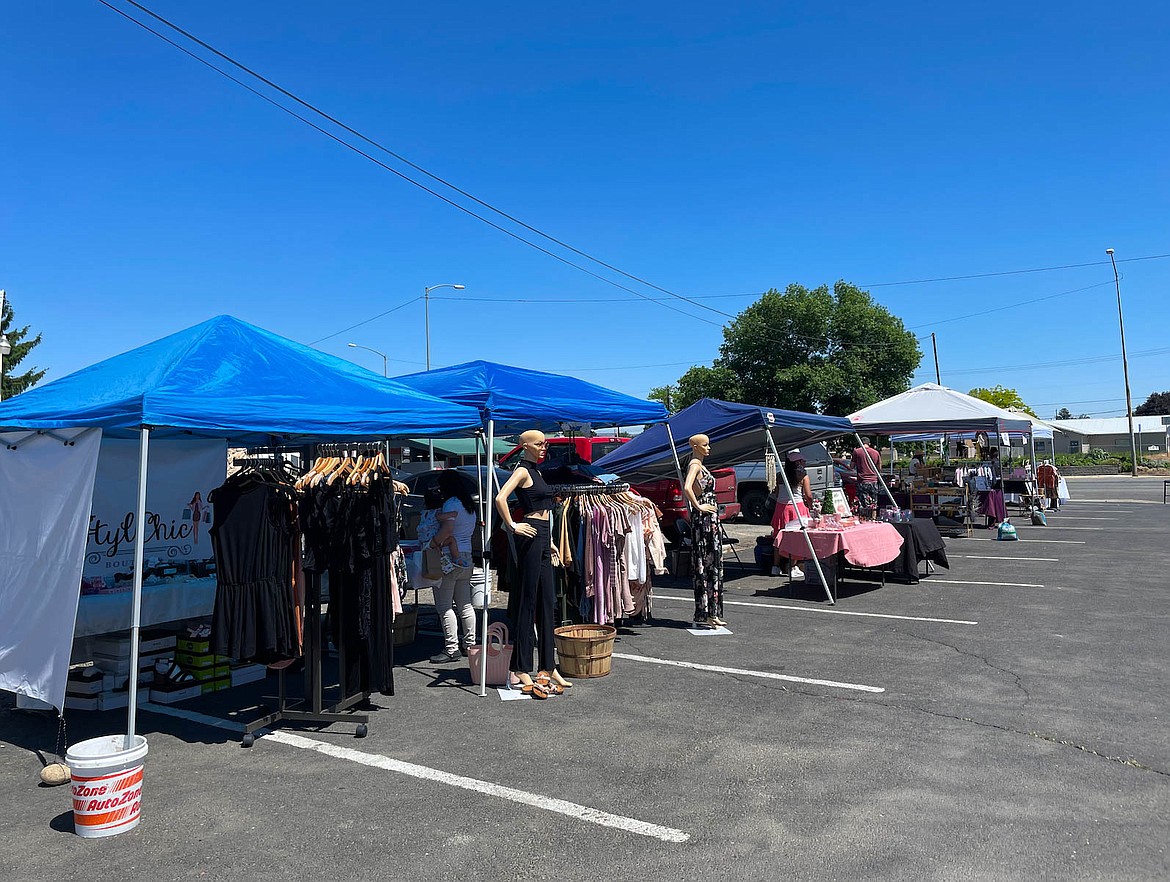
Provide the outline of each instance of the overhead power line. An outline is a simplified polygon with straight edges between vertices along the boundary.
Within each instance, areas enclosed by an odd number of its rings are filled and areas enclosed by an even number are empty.
[[[254,95],[341,145],[454,208],[512,238],[566,265],[638,298],[721,329],[725,323],[696,315],[671,304],[670,299],[734,321],[738,316],[701,303],[695,298],[679,294],[621,269],[531,225],[462,189],[348,125],[134,0],[122,0],[215,56],[361,141],[463,197],[553,244],[627,279],[664,294],[667,298],[652,297],[593,271],[489,219],[382,161],[234,76],[106,0],[97,0],[103,5]],[[841,344],[848,349],[880,349],[905,345],[897,343]],[[796,334],[789,335],[820,347],[826,347],[828,342]],[[769,336],[768,341],[783,345],[791,341]]]
[[[1003,271],[997,271],[951,276],[866,284],[859,286],[865,288],[872,288],[936,283],[1038,273],[1101,266],[1111,266],[1110,261],[1096,261],[1092,262]],[[1167,259],[1170,258],[1170,254],[1159,254],[1117,260],[1117,263]]]

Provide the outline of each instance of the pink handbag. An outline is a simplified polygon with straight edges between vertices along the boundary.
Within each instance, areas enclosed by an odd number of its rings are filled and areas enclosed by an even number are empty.
[[[486,681],[488,685],[504,685],[508,680],[510,663],[514,644],[508,642],[509,634],[507,626],[502,622],[494,622],[487,627],[487,650]],[[468,660],[473,684],[480,685],[481,660],[484,650],[483,645],[475,644],[468,649]]]

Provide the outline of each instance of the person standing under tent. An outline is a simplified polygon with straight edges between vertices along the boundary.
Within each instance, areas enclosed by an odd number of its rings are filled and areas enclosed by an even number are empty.
[[[1037,470],[1037,479],[1042,495],[1047,500],[1047,507],[1054,511],[1060,509],[1058,488],[1059,484],[1059,475],[1056,469],[1049,460],[1044,460]]]
[[[515,624],[515,634],[508,688],[519,686],[522,692],[536,699],[545,699],[572,686],[555,667],[554,623],[555,589],[551,558],[550,514],[553,500],[551,489],[538,468],[547,451],[547,442],[542,431],[530,430],[521,434],[519,440],[523,452],[521,460],[495,497],[495,504],[505,530],[511,534],[515,542],[515,557],[519,572],[520,598]],[[524,517],[518,522],[514,520],[507,501],[512,492],[516,493]],[[539,672],[535,680],[531,676],[534,654],[534,629],[539,632]]]
[[[774,564],[770,573],[774,576],[786,575],[794,579],[804,579],[804,573],[789,556],[781,552],[777,544],[781,533],[787,524],[796,520],[809,518],[813,500],[810,481],[805,465],[805,458],[798,448],[787,452],[784,468],[788,483],[792,488],[795,499],[791,498],[783,481],[777,484],[777,499],[772,520],[774,552]]]
[[[712,451],[708,435],[696,434],[689,438],[692,453],[683,487],[691,512],[690,531],[691,535],[692,579],[695,601],[694,624],[707,627],[721,627],[727,624],[722,620],[723,608],[723,579],[722,540],[714,475],[702,464]]]
[[[475,642],[476,625],[471,593],[472,553],[472,538],[478,523],[475,504],[467,487],[453,470],[438,473],[438,492],[442,501],[438,516],[439,532],[429,541],[429,548],[441,549],[443,576],[433,587],[435,605],[444,634],[444,650],[430,659],[435,664],[459,660]],[[460,629],[463,639],[460,643]]]
[[[986,528],[991,529],[1005,520],[1007,516],[1003,490],[1002,471],[999,450],[997,446],[990,447],[986,464],[990,471],[990,490],[980,494],[980,503],[981,511],[987,518]]]
[[[857,490],[859,513],[863,518],[872,519],[876,517],[879,497],[879,470],[881,466],[881,454],[871,446],[871,438],[863,437],[861,446],[852,451],[852,463],[857,475]]]
[[[909,466],[909,474],[912,480],[921,476],[925,467],[923,451],[916,451],[912,457]]]

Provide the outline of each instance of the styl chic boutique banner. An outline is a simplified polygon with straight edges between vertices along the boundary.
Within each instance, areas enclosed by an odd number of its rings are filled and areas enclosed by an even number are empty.
[[[213,556],[209,533],[213,511],[207,500],[210,491],[224,483],[226,475],[227,446],[225,441],[150,441],[145,529],[144,580],[149,583],[187,576],[203,577]],[[101,444],[89,526],[82,593],[99,593],[129,589],[132,578],[134,545],[139,527],[135,522],[139,451],[138,440],[104,440]]]

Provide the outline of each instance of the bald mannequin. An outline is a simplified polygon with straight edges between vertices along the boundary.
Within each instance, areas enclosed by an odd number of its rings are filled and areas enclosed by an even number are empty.
[[[701,434],[696,434],[687,439],[692,451],[692,455],[684,483],[683,492],[691,506],[698,511],[708,513],[718,513],[718,505],[703,504],[699,499],[698,486],[698,480],[704,469],[703,462],[710,455],[711,445],[708,436]]]
[[[545,435],[537,430],[527,430],[520,435],[522,459],[495,497],[495,505],[505,529],[516,537],[515,552],[519,576],[519,601],[516,614],[514,644],[508,688],[517,687],[534,698],[543,699],[572,686],[555,667],[554,628],[555,587],[552,574],[550,524],[551,491],[538,468],[548,449]],[[534,624],[539,634],[539,672],[535,680],[531,676],[534,651]],[[515,491],[524,514],[522,520],[514,521],[508,498]]]

